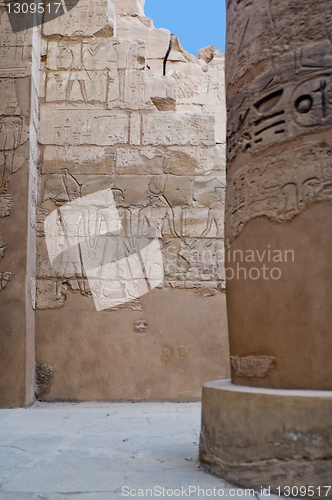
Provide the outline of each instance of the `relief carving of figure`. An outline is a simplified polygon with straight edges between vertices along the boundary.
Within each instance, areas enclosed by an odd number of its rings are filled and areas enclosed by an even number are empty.
[[[221,201],[215,201],[211,206],[208,213],[207,227],[206,228],[201,235],[202,238],[207,237],[212,233],[214,226],[216,231],[215,238],[223,238],[224,234],[224,219],[223,214],[224,206]]]
[[[87,214],[78,209],[71,208],[69,212],[57,210],[57,217],[56,222],[57,226],[56,235],[56,252],[58,256],[56,265],[54,266],[57,272],[57,277],[68,279],[74,276],[77,280],[81,293],[85,294],[85,289],[83,280],[84,272],[81,251],[79,244],[79,236],[81,225],[84,225],[84,231],[86,231]],[[56,298],[60,299],[63,294],[63,281],[57,281]]]
[[[115,43],[114,46],[117,56],[117,69],[119,80],[119,91],[120,99],[123,103],[125,101],[126,91],[126,73],[128,65],[128,54],[130,49],[130,45],[128,44]]]
[[[173,211],[166,199],[163,195],[155,195],[153,194],[148,197],[150,205],[140,210],[139,215],[139,223],[138,223],[140,234],[144,235],[145,231],[149,229],[155,230],[157,238],[162,238],[163,234],[168,234],[173,237],[178,237],[175,228]]]
[[[82,96],[84,101],[88,101],[87,91],[86,86],[86,81],[91,80],[91,78],[88,72],[85,67],[83,60],[84,52],[86,49],[86,45],[80,41],[72,41],[68,43],[67,50],[70,52],[72,59],[71,63],[69,67],[69,79],[67,84],[66,93],[66,99],[69,101],[74,82],[77,81],[79,84]],[[89,52],[98,50],[99,46],[95,48],[89,47]]]

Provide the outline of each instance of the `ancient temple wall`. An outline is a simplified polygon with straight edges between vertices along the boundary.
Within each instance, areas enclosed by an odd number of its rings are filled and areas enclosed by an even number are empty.
[[[35,349],[34,339],[35,327],[35,262],[36,258],[35,237],[35,214],[37,187],[38,136],[38,99],[40,54],[39,49],[39,34],[37,28],[13,33],[4,5],[0,4],[0,28],[1,48],[0,71],[0,143],[1,147],[0,160],[0,316],[1,320],[0,333],[0,406],[23,406],[31,404],[34,399]]]
[[[224,70],[223,57],[214,51],[212,60],[199,60],[182,52],[181,68],[176,61],[176,45],[172,48],[170,61],[166,65],[167,75],[163,76],[165,58],[171,39],[168,30],[154,29],[151,21],[142,14],[142,2],[115,2],[115,7],[108,1],[95,3],[87,0],[80,2],[70,13],[43,26],[41,44],[40,131],[40,166],[37,220],[37,279],[36,358],[43,383],[39,387],[39,397],[48,400],[195,400],[200,398],[202,383],[210,379],[223,378],[229,374],[224,284],[223,228],[225,176],[225,122],[223,118],[224,90],[220,80]],[[66,208],[89,202],[94,206],[80,211],[80,224],[89,228],[84,237],[90,250],[102,244],[95,224],[105,216],[105,204],[110,207],[112,198],[125,232],[125,243],[116,243],[117,260],[125,262],[143,252],[141,240],[149,231],[161,247],[159,269],[144,269],[150,285],[149,293],[138,294],[125,290],[131,300],[115,303],[106,291],[103,270],[99,282],[92,286],[84,254],[84,242],[69,254],[60,252],[52,267],[45,234],[45,221],[54,220],[59,244],[78,235],[69,232]],[[110,264],[105,261],[105,252],[97,255],[96,250],[87,256],[103,268]]]

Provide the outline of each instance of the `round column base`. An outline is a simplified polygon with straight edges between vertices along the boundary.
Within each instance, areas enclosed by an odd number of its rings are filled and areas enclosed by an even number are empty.
[[[236,485],[247,488],[254,488],[260,491],[261,487],[270,488],[271,493],[287,494],[290,486],[290,496],[301,496],[300,487],[306,487],[305,498],[332,498],[332,391],[316,391],[265,389],[233,385],[229,379],[207,383],[203,387],[202,410],[202,425],[200,441],[200,460],[203,466],[212,473]]]

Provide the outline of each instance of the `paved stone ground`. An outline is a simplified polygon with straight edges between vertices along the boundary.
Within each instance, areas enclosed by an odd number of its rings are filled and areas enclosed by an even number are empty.
[[[230,492],[231,485],[205,472],[198,463],[198,450],[201,408],[199,403],[100,403],[56,404],[38,403],[28,409],[0,409],[0,500],[117,500],[127,498],[221,498],[216,494],[224,492],[224,498],[250,498],[237,489]],[[191,487],[202,488],[199,496]],[[257,494],[254,500],[267,498]],[[144,490],[159,487],[151,492]],[[215,487],[216,496],[212,496]],[[123,488],[128,486],[132,491]]]

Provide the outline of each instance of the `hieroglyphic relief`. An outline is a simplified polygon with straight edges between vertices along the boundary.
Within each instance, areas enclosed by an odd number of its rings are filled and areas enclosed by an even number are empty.
[[[77,198],[81,195],[81,191],[80,186],[74,177],[67,171],[61,174],[52,174],[45,177],[42,201],[45,201],[51,199],[57,205],[61,205],[69,202]]]
[[[233,93],[228,102],[228,157],[231,161],[238,152],[257,152],[267,148],[274,144],[282,142],[316,130],[332,123],[332,46],[330,41],[324,40],[284,55],[276,62],[267,65],[264,71],[257,78]]]
[[[0,272],[0,292],[6,287],[11,278],[11,272]]]
[[[129,139],[129,118],[127,114],[121,111],[107,111],[102,109],[98,110],[86,108],[68,110],[69,106],[59,105],[54,106],[43,106],[41,110],[41,121],[46,125],[40,131],[40,141],[42,144],[59,145],[90,145],[105,146],[117,144],[127,144]]]
[[[109,147],[85,146],[57,146],[47,145],[44,150],[42,168],[44,174],[61,173],[66,170],[72,174],[112,174],[114,169],[116,154],[116,150]]]
[[[107,309],[140,297],[160,284],[163,278],[163,264],[158,239],[150,230],[136,235],[131,232],[130,217],[130,211],[125,208],[118,210],[114,198],[113,191],[109,189],[91,194],[64,205],[59,209],[52,212],[45,220],[45,231],[48,254],[53,268],[62,276],[78,275],[87,276],[90,288],[97,310]]]
[[[20,116],[20,108],[18,104],[15,84],[14,80],[0,79],[0,86],[1,98],[0,115],[0,218],[9,217],[13,211],[14,205],[12,196],[7,192],[9,183],[11,177],[22,165],[26,159],[24,155],[19,152],[19,148],[27,139],[27,135],[24,129],[23,119]],[[6,287],[11,277],[11,272],[0,272],[0,291]],[[6,247],[4,237],[2,232],[0,232],[0,260],[4,257]],[[9,41],[1,32],[5,42]],[[2,23],[4,18],[8,14],[2,15]],[[5,56],[7,52],[5,44]]]
[[[0,217],[8,217],[12,212],[14,207],[14,203],[13,198],[11,194],[6,194],[2,193],[1,195],[0,193]]]
[[[265,216],[273,220],[281,222],[289,220],[315,201],[332,200],[332,141],[321,141],[319,155],[317,153],[315,145],[309,143],[295,148],[290,152],[279,153],[277,157],[273,155],[266,156],[238,169],[236,173],[229,175],[228,183],[228,191],[226,203],[226,237],[231,242],[243,228],[248,221],[256,217]]]
[[[19,115],[20,113],[17,96],[17,93],[15,84],[15,80],[7,78],[0,78],[0,97],[1,95],[0,104],[0,115]]]
[[[317,39],[324,40],[331,29],[332,4],[319,0],[314,4],[309,0],[304,0],[298,3],[281,0],[257,1],[227,0],[227,38],[233,42],[228,44],[226,48],[229,69],[226,76],[226,87],[237,82],[251,67],[263,61],[276,61],[280,55],[289,49],[295,50],[303,44],[303,40]],[[314,29],[315,36],[311,35]],[[310,18],[310,24],[306,20]]]
[[[107,29],[107,35],[110,37],[114,36],[116,23],[114,4],[107,0],[95,2],[90,2],[87,0],[81,0],[78,4],[64,16],[53,19],[46,9],[43,30],[44,36],[58,35],[70,37],[78,33],[82,36],[91,37],[103,29]]]
[[[10,217],[15,207],[11,188],[15,180],[15,174],[23,167],[28,167],[28,179],[23,188],[21,179],[22,195],[20,202],[26,209],[28,225],[22,238],[22,247],[18,249],[19,257],[13,259],[13,254],[16,250],[7,236],[8,227],[13,223],[6,221],[6,232],[1,233],[0,242],[0,256],[5,267],[7,255],[11,256],[12,267],[11,271],[0,273],[0,291],[5,288],[16,270],[15,261],[21,261],[25,258],[21,251],[25,246],[24,242],[27,237],[30,244],[33,239],[33,229],[35,222],[35,216],[34,211],[37,199],[37,170],[36,166],[38,159],[37,131],[38,123],[38,90],[39,56],[39,40],[36,28],[23,29],[24,21],[19,19],[13,24],[13,18],[9,19],[3,4],[0,8],[0,39],[1,49],[0,72],[0,213],[0,219]],[[33,273],[33,265],[29,266],[35,257],[28,252],[27,259],[30,263],[26,267],[28,273]],[[24,301],[25,293],[22,289],[22,297]],[[15,32],[15,27],[23,30]],[[31,276],[27,276],[27,282],[30,281]],[[24,224],[23,219],[17,224]],[[9,243],[6,249],[5,240]]]
[[[1,49],[0,72],[0,78],[13,78],[30,76],[31,66],[32,30],[21,31],[16,33],[13,33],[6,10],[4,7],[0,7],[0,43]]]
[[[94,58],[99,59],[99,56],[106,56],[110,46],[105,38],[89,40],[79,37],[57,43],[52,41],[48,42],[47,64],[46,93],[46,102],[65,101],[96,101],[105,102],[107,89],[107,68],[100,69],[93,64]]]
[[[109,92],[108,104],[111,108],[116,100],[114,98],[117,94],[112,93],[114,82],[117,78],[119,85],[119,97],[120,103],[126,104],[133,109],[138,109],[150,100],[146,92],[145,57],[145,43],[137,43],[133,44],[127,41],[123,42],[118,41],[113,44],[114,60],[116,64],[117,74],[110,78]]]
[[[122,175],[130,175],[137,174],[135,175],[154,174],[162,174],[166,160],[164,152],[160,149],[154,148],[149,146],[144,148],[117,148],[116,157],[116,173]]]
[[[158,147],[148,146],[138,148],[130,147],[122,147],[116,149],[116,173],[123,175],[145,175],[156,175],[167,174],[181,177],[186,175],[193,176],[207,175],[214,171],[222,171],[222,163],[220,166],[219,155],[215,148],[198,146],[172,146],[166,147],[160,144]]]
[[[250,219],[260,216],[265,216],[280,222],[290,219],[313,201],[331,199],[330,190],[330,178],[329,141],[322,143],[322,153],[319,163],[314,150],[309,142],[299,148],[295,146],[290,157],[284,153],[272,154],[260,159],[257,154],[276,144],[315,132],[331,126],[332,120],[332,46],[330,41],[324,40],[283,54],[273,64],[267,64],[263,72],[249,84],[244,84],[240,90],[236,90],[229,99],[228,146],[228,157],[230,161],[239,153],[250,155],[250,160],[242,167],[233,172],[231,162],[228,174],[229,188],[227,206],[227,237],[230,242],[242,229]]]
[[[200,145],[215,146],[214,117],[211,115],[179,115],[172,113],[165,113],[159,116],[151,115],[143,115],[142,126],[142,145],[190,145],[195,146]]]
[[[200,283],[212,283],[210,289],[222,288],[223,281],[221,248],[223,247],[224,159],[216,145],[216,113],[190,102],[193,84],[186,85],[184,75],[180,79],[186,92],[188,112],[176,109],[177,95],[176,75],[161,75],[149,70],[150,59],[146,61],[146,48],[151,53],[151,37],[127,37],[123,39],[107,36],[103,27],[92,34],[90,24],[83,23],[81,31],[73,32],[77,18],[72,25],[58,26],[60,21],[56,20],[44,26],[45,99],[42,103],[40,116],[42,124],[39,137],[42,157],[36,230],[38,234],[37,283],[37,308],[63,307],[68,292],[73,291],[87,297],[97,296],[113,310],[110,300],[112,292],[102,299],[97,278],[89,277],[82,258],[84,251],[70,255],[64,251],[62,266],[55,272],[48,261],[43,223],[53,213],[79,203],[79,199],[106,190],[112,192],[131,254],[141,250],[139,241],[153,231],[161,246],[163,265],[167,267],[169,259],[167,254],[170,242],[175,242],[178,270],[175,274],[165,272],[164,286],[200,288]],[[196,87],[199,79],[210,99],[219,89],[214,79],[217,73],[206,73],[216,62],[205,63],[204,68],[193,56],[187,57],[194,75],[186,78],[194,83],[194,101],[199,98]],[[107,253],[113,253],[112,262],[125,259],[123,244],[110,244]],[[138,299],[136,294],[132,294],[131,308]],[[93,257],[98,244],[95,249],[90,248],[90,261]],[[69,15],[75,16],[75,8]]]
[[[223,240],[189,239],[186,238],[181,241],[173,240],[166,242],[164,246],[165,278],[164,285],[176,288],[200,288],[208,286],[209,288],[223,290],[225,277],[224,274],[224,249]]]
[[[169,239],[182,241],[181,245],[175,245],[180,271],[186,261],[180,254],[185,244],[187,258],[190,260],[189,270],[176,272],[177,279],[166,274],[164,284],[168,286],[185,287],[185,283],[190,281],[191,287],[199,287],[198,283],[200,279],[205,282],[209,278],[213,280],[213,288],[219,281],[222,290],[223,276],[222,270],[223,262],[223,225],[224,215],[223,210],[225,181],[224,176],[217,173],[209,176],[163,175],[162,168],[166,163],[161,150],[153,147],[137,148],[123,147],[117,149],[117,170],[125,165],[131,168],[130,175],[122,175],[128,173],[121,170],[121,174],[109,179],[119,212],[124,214],[123,220],[131,235],[135,235],[139,238],[144,237],[146,231],[154,230],[163,244],[162,252],[165,266],[174,267],[174,257],[169,261]],[[49,174],[45,177],[42,201],[52,200],[55,204],[60,206],[84,193],[84,186],[91,186],[92,193],[103,187],[109,176],[103,175],[92,175],[70,174],[65,170],[60,174]],[[52,297],[56,302],[53,307],[59,307],[65,303],[63,288],[81,292],[85,296],[90,295],[83,269],[73,270],[69,273],[55,277],[62,293]],[[48,257],[44,254],[44,265],[38,265],[38,277],[48,279],[52,278],[52,270],[45,263]],[[158,162],[158,175],[143,175],[151,172],[146,170],[148,157]],[[132,174],[143,156],[145,163],[145,169]],[[215,239],[219,239],[218,249],[211,252]],[[215,270],[211,272],[211,262],[204,264],[206,257],[215,262],[212,266]],[[46,210],[40,214],[42,223],[48,214]],[[200,278],[199,268],[205,269]],[[49,299],[48,306],[50,308],[53,300]],[[200,249],[198,255],[196,248],[197,244]],[[197,280],[196,284],[192,286],[193,279]],[[186,241],[191,238],[190,246]],[[173,248],[171,254],[175,253]]]
[[[139,109],[152,109],[174,105],[175,81],[171,76],[164,80],[159,77],[149,78],[145,58],[145,43],[140,41],[134,42],[127,40],[111,39],[104,37],[82,38],[81,32],[78,36],[74,36],[70,39],[57,42],[50,40],[48,46],[46,64],[46,102],[69,101],[99,102],[106,103],[108,108]]]
[[[156,190],[156,178],[150,184],[152,191],[147,196],[147,206],[141,208],[128,205],[121,190],[116,187],[112,190],[118,211],[120,215],[121,224],[132,249],[131,253],[140,249],[141,242],[153,231],[162,244],[162,255],[166,286],[179,286],[187,281],[207,282],[220,283],[220,287],[224,280],[223,271],[223,224],[224,216],[223,211],[216,203],[211,205],[210,209],[172,207],[167,198],[168,193],[167,188],[158,194]],[[72,246],[71,252],[64,252],[60,266],[56,275],[50,266],[47,253],[39,245],[37,265],[38,279],[54,279],[56,287],[46,286],[42,295],[38,294],[40,307],[52,307],[52,300],[56,302],[53,307],[61,307],[65,302],[65,292],[69,287],[74,291],[78,291],[83,295],[87,295],[97,293],[96,285],[89,291],[86,278],[86,268],[82,259],[84,252],[80,252]],[[112,261],[121,261],[125,256],[118,244],[112,246],[103,256],[110,254]],[[70,226],[75,230],[73,234],[66,230],[67,238],[78,238],[75,231],[80,224],[75,223]],[[58,200],[54,194],[52,200],[65,208],[68,204],[63,204],[66,200]],[[90,248],[89,259],[94,258],[96,249]],[[105,303],[114,308],[115,303],[109,302],[110,298]],[[80,221],[84,225],[84,216],[81,211]],[[46,297],[48,291],[53,294],[53,299]],[[48,214],[41,214],[43,222]],[[167,186],[165,180],[158,185]],[[98,277],[90,277],[95,282]],[[77,198],[78,206],[81,201]]]

